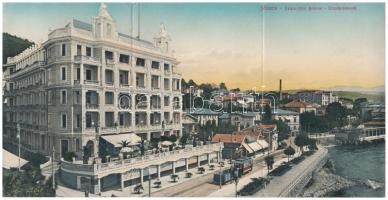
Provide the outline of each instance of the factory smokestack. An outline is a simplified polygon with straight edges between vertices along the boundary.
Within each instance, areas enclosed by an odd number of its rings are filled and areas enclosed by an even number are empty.
[[[280,79],[279,82],[279,100],[282,100],[282,79]]]

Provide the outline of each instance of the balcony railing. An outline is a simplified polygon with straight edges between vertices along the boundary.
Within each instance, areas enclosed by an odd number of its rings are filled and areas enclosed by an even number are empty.
[[[97,80],[84,80],[84,84],[94,85],[98,85],[99,81]]]
[[[160,104],[158,105],[151,105],[151,109],[161,109],[161,105]]]
[[[74,58],[75,61],[78,62],[87,62],[96,64],[100,62],[99,59],[100,58],[95,57],[80,55],[76,55]]]
[[[86,109],[99,109],[99,104],[86,103]]]
[[[112,59],[106,59],[106,67],[111,68],[113,68],[115,64],[115,61]]]
[[[128,166],[133,167],[143,168],[143,165],[153,165],[160,164],[168,160],[178,160],[182,158],[188,158],[199,155],[209,153],[220,151],[220,149],[223,149],[223,143],[215,143],[192,147],[187,147],[184,149],[176,150],[168,152],[163,152],[149,155],[145,155],[140,157],[130,158],[121,160],[117,160],[105,163],[91,164],[82,164],[82,161],[69,162],[62,159],[61,162],[61,168],[67,170],[81,173],[96,174],[109,172],[110,173],[122,173],[123,170],[128,170]]]
[[[129,84],[127,83],[120,83],[120,85],[119,83],[120,87],[129,87]]]

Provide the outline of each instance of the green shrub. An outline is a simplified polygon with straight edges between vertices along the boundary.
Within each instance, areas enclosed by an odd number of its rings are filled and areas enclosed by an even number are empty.
[[[71,161],[73,161],[73,157],[76,157],[76,154],[73,152],[66,152],[63,157],[65,161],[73,162]]]

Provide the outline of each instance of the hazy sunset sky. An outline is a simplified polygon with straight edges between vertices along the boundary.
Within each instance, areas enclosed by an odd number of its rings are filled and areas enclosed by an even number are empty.
[[[385,55],[385,35],[384,28],[385,12],[383,3],[369,3],[341,4],[326,3],[322,4],[264,4],[268,6],[277,6],[277,10],[265,11],[264,81],[262,78],[261,60],[262,46],[262,15],[259,3],[234,4],[230,3],[215,4],[197,3],[165,3],[149,4],[142,3],[141,8],[141,38],[151,41],[159,29],[159,24],[163,22],[172,39],[172,46],[180,63],[179,70],[185,80],[192,79],[197,82],[225,82],[229,88],[239,87],[243,89],[260,88],[262,80],[267,89],[278,89],[278,79],[283,79],[283,89],[318,88],[326,88],[338,86],[350,86],[373,87],[384,85]],[[59,28],[64,26],[73,18],[91,23],[91,18],[98,14],[99,3],[32,3],[5,3],[3,7],[3,31],[37,42],[46,40],[49,28]],[[107,8],[115,20],[119,31],[128,35],[131,31],[131,3],[107,3]],[[286,11],[285,7],[302,7],[305,6],[325,7],[330,6],[355,6],[357,10],[326,10],[316,11],[300,10]],[[137,33],[137,24],[134,24],[134,33]]]

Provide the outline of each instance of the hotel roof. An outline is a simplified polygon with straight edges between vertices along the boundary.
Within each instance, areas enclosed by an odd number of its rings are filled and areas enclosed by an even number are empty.
[[[141,45],[152,48],[155,48],[154,44],[151,42],[144,40],[125,34],[122,33],[118,33],[119,37],[123,37],[124,38],[129,39],[129,42],[133,42],[134,44]],[[74,18],[72,22],[74,27],[75,28],[87,31],[92,32],[93,28],[93,25],[89,23],[85,22],[75,19]]]

